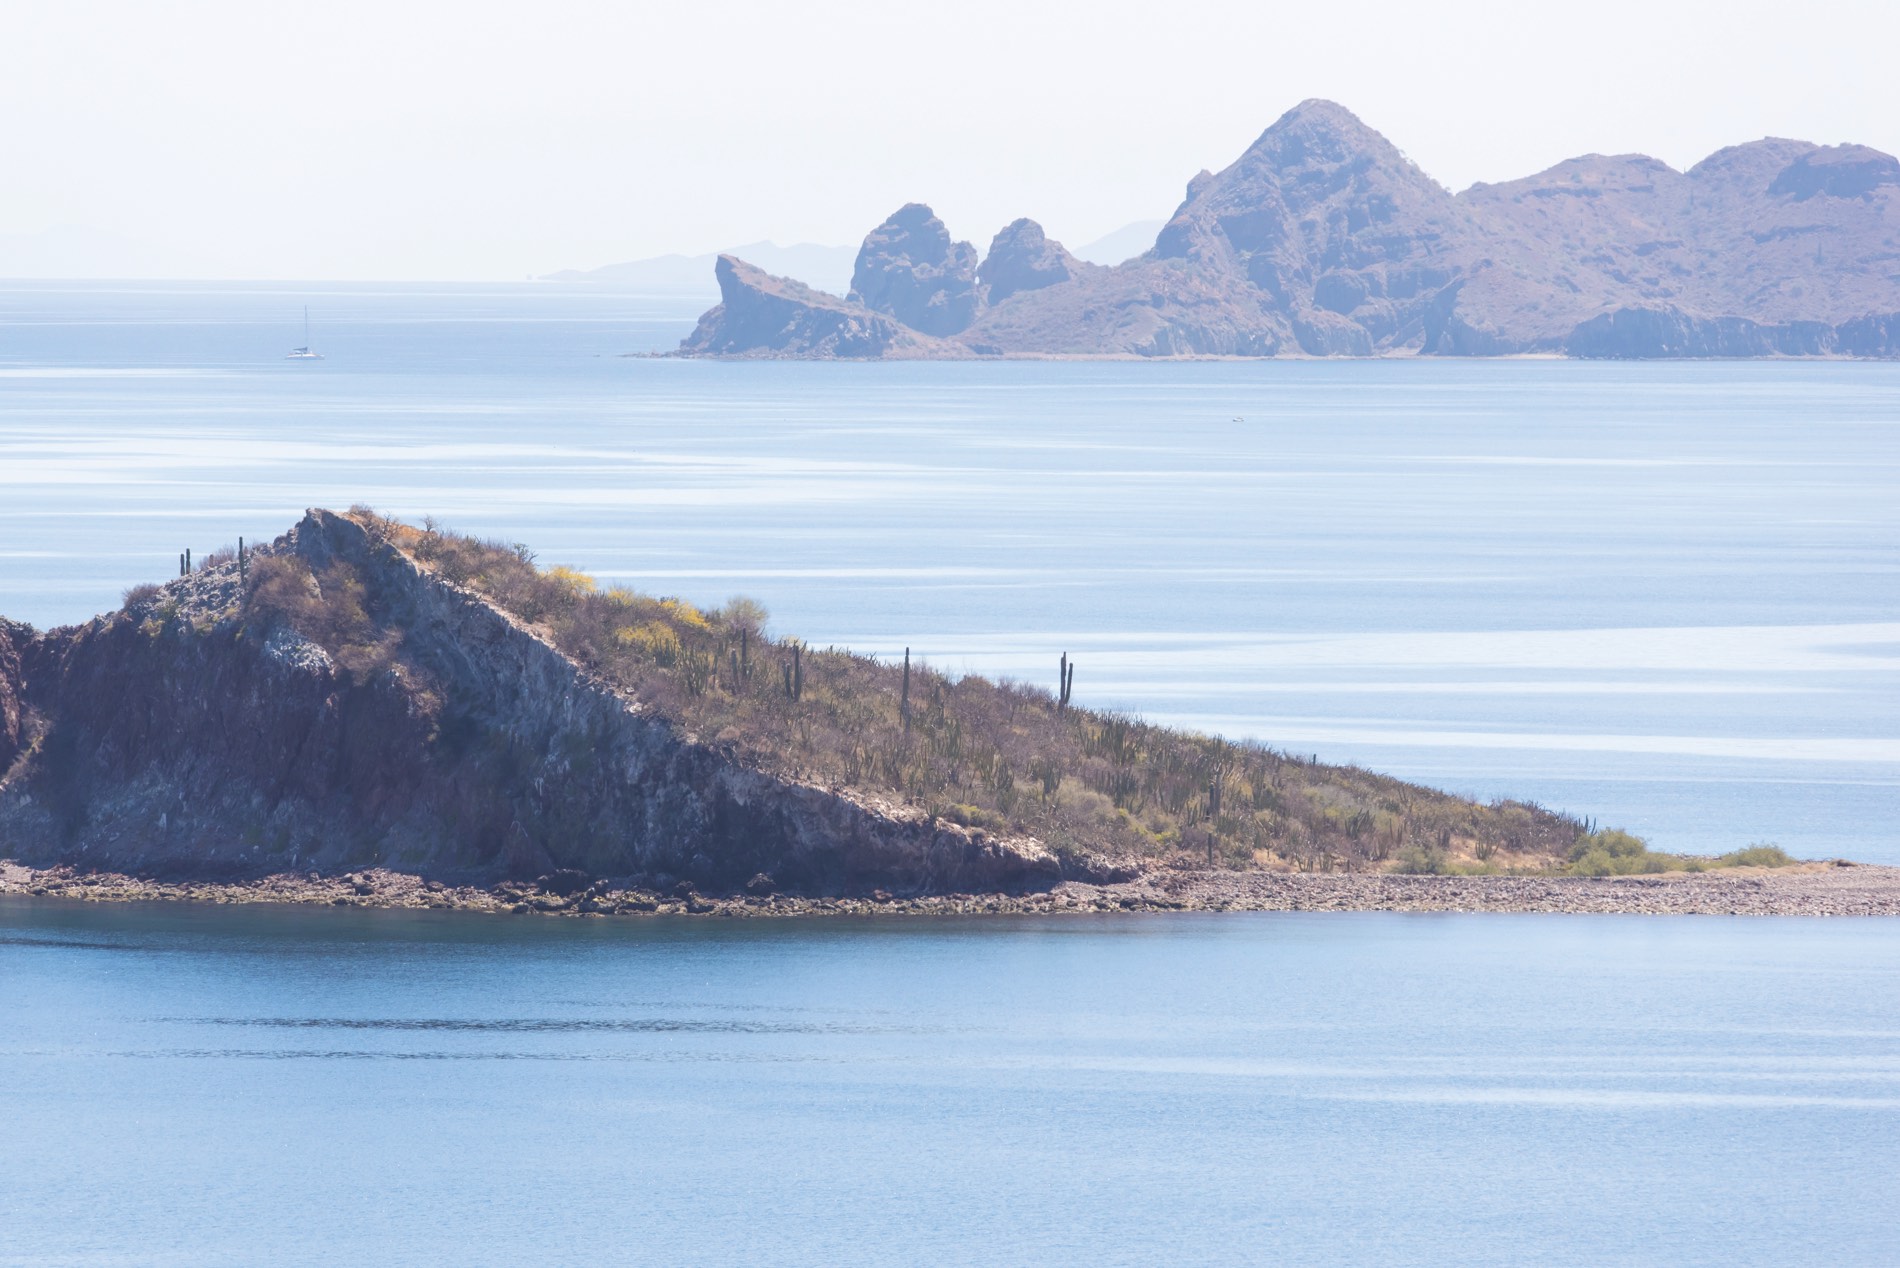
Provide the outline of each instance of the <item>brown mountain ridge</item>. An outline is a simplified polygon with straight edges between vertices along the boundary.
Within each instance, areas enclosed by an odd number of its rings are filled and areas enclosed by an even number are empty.
[[[1312,99],[1284,114],[1223,172],[1198,174],[1148,253],[1111,268],[1078,261],[1027,218],[1001,229],[984,255],[954,238],[927,205],[908,203],[868,235],[857,258],[850,295],[837,298],[722,256],[717,268],[722,298],[678,349],[682,356],[856,358],[1323,356],[1548,354],[1593,357],[1900,356],[1900,159],[1866,147],[1767,139],[1723,149],[1682,173],[1646,155],[1582,156],[1521,180],[1449,192],[1344,107]]]

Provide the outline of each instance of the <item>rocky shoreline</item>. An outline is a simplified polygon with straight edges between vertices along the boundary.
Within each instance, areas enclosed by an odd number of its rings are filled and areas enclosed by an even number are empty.
[[[705,895],[684,884],[667,894],[569,875],[484,888],[453,886],[379,868],[336,876],[285,874],[234,882],[150,879],[62,867],[39,870],[0,860],[0,895],[94,902],[179,901],[217,904],[279,904],[583,917],[682,915],[739,918],[881,915],[1043,914],[1176,911],[1351,911],[1702,915],[1900,916],[1900,868],[1839,862],[1608,878],[1537,876],[1439,876],[1158,870],[1116,885],[1069,882],[1029,894],[953,894],[898,898],[880,891],[861,897],[809,897],[780,894]]]

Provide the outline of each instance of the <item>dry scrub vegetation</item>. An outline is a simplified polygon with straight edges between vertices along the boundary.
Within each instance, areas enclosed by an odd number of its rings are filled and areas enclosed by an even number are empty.
[[[791,778],[904,800],[941,817],[1002,834],[1034,836],[1056,849],[1226,865],[1365,870],[1425,857],[1450,870],[1544,870],[1565,857],[1584,825],[1535,806],[1509,802],[1481,805],[1352,767],[1325,766],[1263,746],[1166,729],[1127,716],[1072,707],[1041,687],[946,674],[767,635],[764,610],[742,597],[715,609],[608,586],[568,567],[539,568],[526,548],[393,521],[358,507],[351,518],[443,580],[467,588],[532,626],[587,670],[618,685],[698,740],[728,748],[743,760]],[[250,604],[277,614],[328,648],[352,672],[370,672],[396,654],[399,632],[376,629],[354,576],[312,577],[299,560],[259,557],[252,566]]]

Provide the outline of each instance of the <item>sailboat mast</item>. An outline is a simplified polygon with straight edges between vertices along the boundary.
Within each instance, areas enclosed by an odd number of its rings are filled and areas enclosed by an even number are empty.
[[[305,346],[308,347],[309,343],[309,330],[308,309],[307,304],[304,308],[304,320]]]

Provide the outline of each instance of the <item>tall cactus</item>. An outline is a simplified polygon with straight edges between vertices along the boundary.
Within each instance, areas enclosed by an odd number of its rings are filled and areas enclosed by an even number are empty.
[[[240,590],[244,590],[247,579],[247,557],[244,539],[240,536],[238,540],[237,551],[237,559],[240,575]]]
[[[782,666],[783,681],[787,698],[796,702],[802,698],[802,644],[794,640],[790,643],[792,655],[790,663]]]
[[[910,649],[906,646],[904,659],[900,713],[905,734],[910,732],[910,692],[911,662]]]
[[[1065,709],[1070,703],[1073,681],[1074,665],[1064,651],[1059,662],[1059,686],[1058,709]]]

